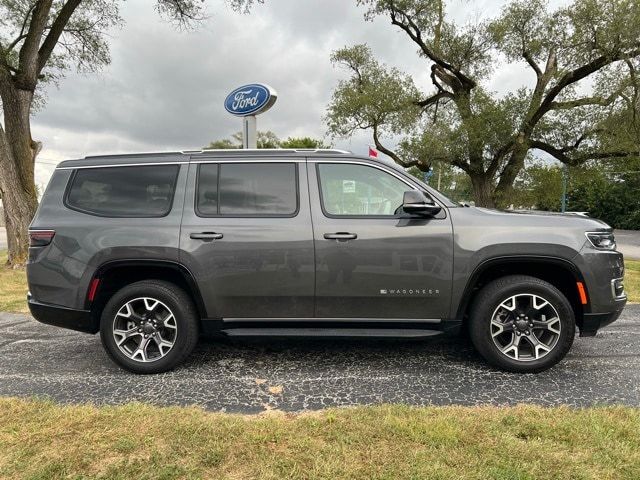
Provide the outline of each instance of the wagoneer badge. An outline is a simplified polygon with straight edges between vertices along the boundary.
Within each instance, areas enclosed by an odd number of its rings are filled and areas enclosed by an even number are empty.
[[[277,101],[277,92],[272,88],[264,84],[250,84],[238,88],[233,91],[226,97],[224,105],[226,110],[233,115],[242,117],[244,116],[257,115],[266,111]]]

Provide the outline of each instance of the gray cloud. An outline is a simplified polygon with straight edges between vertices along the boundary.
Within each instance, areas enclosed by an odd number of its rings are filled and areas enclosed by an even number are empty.
[[[33,136],[45,144],[40,160],[46,162],[101,153],[197,148],[239,130],[240,122],[223,111],[223,101],[227,93],[240,84],[257,81],[271,84],[279,93],[278,102],[271,111],[259,118],[259,129],[275,131],[280,137],[308,135],[322,137],[325,131],[322,119],[333,88],[346,73],[332,67],[328,58],[332,50],[357,43],[368,43],[381,60],[414,75],[421,87],[428,88],[427,63],[418,58],[414,46],[383,17],[369,23],[363,20],[364,9],[351,0],[267,0],[266,4],[256,6],[250,15],[238,14],[224,7],[224,2],[210,0],[211,19],[195,31],[180,32],[158,18],[150,1],[124,2],[122,13],[126,23],[123,28],[112,32],[111,48],[113,63],[102,73],[90,75],[69,74],[59,87],[48,89],[48,103],[33,119]],[[459,20],[492,17],[504,1],[485,0],[472,3],[459,0],[452,2],[452,15]],[[526,70],[498,68],[491,88],[498,89],[526,83]],[[351,139],[335,141],[336,146],[364,153],[370,140],[369,133],[361,132]],[[38,183],[46,182],[51,167],[43,164],[37,168]]]

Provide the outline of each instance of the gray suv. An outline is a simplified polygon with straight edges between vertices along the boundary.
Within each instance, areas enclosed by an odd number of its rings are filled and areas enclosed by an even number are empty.
[[[579,216],[512,213],[457,205],[395,165],[334,150],[206,151],[93,157],[62,162],[55,171],[30,228],[28,275],[30,309],[35,318],[44,323],[100,335],[107,352],[120,367],[139,373],[155,373],[174,368],[190,354],[201,334],[235,336],[307,336],[422,337],[467,331],[476,349],[490,364],[512,372],[540,372],[564,358],[579,328],[581,336],[594,336],[598,329],[616,320],[625,304],[623,256],[617,252],[611,228],[600,221]]]

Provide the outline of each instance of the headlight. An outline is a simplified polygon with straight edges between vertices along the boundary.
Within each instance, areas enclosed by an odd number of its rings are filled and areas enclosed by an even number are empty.
[[[611,251],[616,249],[616,244],[614,234],[609,232],[587,232],[586,236],[592,245],[596,248],[602,250],[609,250]]]

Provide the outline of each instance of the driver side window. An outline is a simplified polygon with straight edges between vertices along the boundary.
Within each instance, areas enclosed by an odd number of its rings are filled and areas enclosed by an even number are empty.
[[[323,210],[328,214],[334,216],[394,216],[403,203],[404,192],[410,190],[409,186],[394,176],[379,169],[363,165],[330,163],[318,164],[318,172],[322,197]]]

